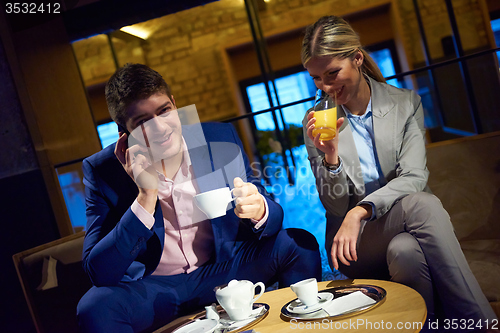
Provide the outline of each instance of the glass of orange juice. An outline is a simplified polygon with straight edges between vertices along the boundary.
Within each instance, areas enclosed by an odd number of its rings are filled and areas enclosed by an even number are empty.
[[[316,120],[314,129],[312,133],[315,138],[319,132],[320,135],[320,140],[325,141],[332,140],[336,136],[337,132],[336,123],[337,125],[337,110],[336,95],[333,99],[323,91],[318,89],[316,94],[315,105],[313,109],[314,113],[314,117]]]

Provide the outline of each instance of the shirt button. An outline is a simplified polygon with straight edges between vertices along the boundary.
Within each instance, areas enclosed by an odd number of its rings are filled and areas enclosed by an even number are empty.
[[[183,212],[181,209],[178,213],[179,216],[183,214]]]

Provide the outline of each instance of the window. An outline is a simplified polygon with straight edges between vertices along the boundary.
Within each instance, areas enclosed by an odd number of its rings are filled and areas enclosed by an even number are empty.
[[[68,212],[72,226],[75,231],[85,228],[86,224],[85,203],[85,191],[83,181],[82,163],[78,162],[69,165],[58,167],[56,169],[57,174]]]
[[[389,77],[401,72],[396,50],[394,42],[391,40],[379,43],[366,47],[367,51],[373,59],[376,62],[384,77]],[[400,88],[404,87],[403,81],[396,79],[390,79],[387,83]]]
[[[97,129],[102,148],[104,148],[113,143],[117,141],[119,137],[117,124],[113,121],[105,123],[104,123],[97,126]]]
[[[497,47],[500,47],[500,18],[498,18],[491,21],[492,31],[493,29],[493,31],[496,44]],[[497,51],[496,53],[499,60],[500,62],[500,51]]]
[[[279,99],[281,105],[314,96],[316,88],[307,71],[302,71],[297,73],[281,77],[275,80],[276,87]],[[270,104],[267,95],[264,83],[251,85],[246,87],[246,93],[251,111],[256,112],[269,108]],[[306,110],[312,106],[313,102],[297,105],[287,108],[286,113],[286,123],[301,126],[302,120]],[[271,113],[266,113],[255,117],[256,126],[258,130],[275,130],[275,125]],[[273,101],[273,106],[277,105],[276,97],[273,89],[271,89],[271,93]],[[279,127],[282,128],[281,118],[280,120]]]
[[[300,69],[296,68],[297,72],[283,75],[275,80],[276,88],[278,92],[279,102],[282,105],[310,97],[315,95],[316,88],[309,74],[300,67]],[[396,74],[399,70],[399,63],[396,56],[395,47],[393,41],[389,41],[370,46],[367,50],[379,67],[384,77],[388,77]],[[243,95],[247,98],[247,106],[253,112],[264,110],[270,107],[264,83],[253,83],[256,79],[242,82]],[[284,112],[286,123],[295,125],[302,126],[302,119],[306,110],[313,106],[313,102],[288,107]],[[271,112],[254,117],[254,119],[257,130],[274,130],[275,126]],[[404,86],[396,79],[391,79],[386,83],[399,87]],[[273,106],[277,105],[276,97],[273,89],[270,89],[273,101]],[[278,126],[282,129],[283,125],[279,116],[278,119]],[[288,72],[293,71],[291,68]]]
[[[381,71],[384,77],[389,77],[395,75],[396,71],[390,48],[384,48],[376,51],[370,52],[370,56],[374,59]],[[403,86],[399,83],[397,79],[392,79],[387,81],[387,83],[400,88]]]

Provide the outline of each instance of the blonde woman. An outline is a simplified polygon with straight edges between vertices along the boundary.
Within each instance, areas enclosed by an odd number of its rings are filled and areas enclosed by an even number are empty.
[[[437,198],[427,188],[428,173],[424,140],[424,118],[420,97],[410,90],[396,88],[387,84],[375,63],[360,45],[359,38],[346,21],[339,17],[329,16],[320,19],[306,30],[302,48],[302,62],[318,88],[332,97],[336,95],[339,106],[337,123],[338,135],[332,140],[322,141],[312,134],[315,127],[314,111],[309,110],[303,121],[304,135],[311,165],[321,200],[327,212],[326,248],[330,254],[331,266],[351,278],[389,279],[412,287],[422,295],[426,303],[430,321],[442,310],[445,318],[450,319],[482,321],[483,326],[496,317],[469,268],[453,230],[449,216]]]

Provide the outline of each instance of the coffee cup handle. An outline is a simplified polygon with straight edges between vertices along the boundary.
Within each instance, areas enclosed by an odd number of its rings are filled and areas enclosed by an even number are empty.
[[[265,290],[265,286],[262,282],[258,282],[254,284],[254,289],[259,286],[260,286],[260,292],[257,296],[256,295],[252,301],[252,303],[253,303],[259,299],[261,297]]]
[[[237,199],[236,195],[235,197],[233,193],[233,191],[237,188],[234,188],[230,190],[231,200],[229,201],[233,201]]]

